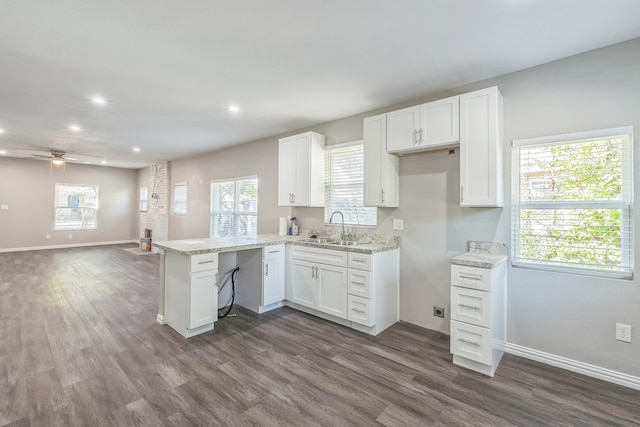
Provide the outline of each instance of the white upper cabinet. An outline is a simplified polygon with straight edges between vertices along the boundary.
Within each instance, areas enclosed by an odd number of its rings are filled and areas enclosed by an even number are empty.
[[[387,114],[364,118],[364,205],[379,207],[399,207],[399,157],[387,153]]]
[[[324,153],[325,137],[315,132],[308,132],[284,138],[279,140],[279,165],[278,206],[324,206],[324,180],[325,166]]]
[[[503,207],[503,103],[502,96],[497,87],[488,88],[460,95],[460,205],[464,207]]]
[[[387,152],[392,153],[406,153],[444,148],[448,146],[456,145],[459,140],[459,96],[452,97],[387,113]]]

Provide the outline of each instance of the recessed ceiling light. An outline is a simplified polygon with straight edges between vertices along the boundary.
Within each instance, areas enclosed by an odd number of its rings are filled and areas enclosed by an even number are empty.
[[[107,164],[107,162],[108,161],[104,160],[100,162],[103,164]]]
[[[134,146],[133,151],[137,153],[141,151],[139,147],[135,147]]]
[[[5,130],[1,128],[0,129],[0,134],[6,133],[5,132]]]
[[[101,96],[93,96],[91,99],[92,102],[97,105],[105,105],[107,102],[107,100]]]
[[[68,128],[70,130],[73,132],[80,132],[82,130],[80,126],[76,125],[69,125]]]
[[[240,108],[236,105],[232,105],[230,106],[229,107],[229,111],[234,112],[232,113],[236,113],[239,112]]]

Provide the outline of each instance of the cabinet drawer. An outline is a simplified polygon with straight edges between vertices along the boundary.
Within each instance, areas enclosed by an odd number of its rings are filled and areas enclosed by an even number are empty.
[[[358,296],[365,298],[372,298],[371,281],[371,273],[368,271],[359,270],[350,268],[348,271],[348,294]]]
[[[373,317],[371,311],[371,300],[364,298],[352,295],[348,295],[348,307],[347,320],[370,327],[374,326],[372,320]]]
[[[348,252],[348,267],[358,269],[364,270],[371,271],[371,258],[372,258],[371,254],[365,254],[352,252]]]
[[[452,286],[451,289],[451,319],[469,323],[483,327],[490,327],[491,323],[491,308],[490,299],[491,293],[489,292]]]
[[[218,268],[218,253],[206,253],[204,254],[191,255],[190,260],[191,264],[190,268],[192,273],[203,271],[214,270]]]
[[[347,267],[347,258],[348,252],[337,250],[307,247],[308,246],[292,246],[293,258],[297,260],[309,261],[310,262],[328,264],[336,266]]]
[[[264,247],[263,248],[263,260],[268,260],[283,259],[285,252],[285,245],[269,245]]]
[[[451,320],[451,334],[450,349],[451,353],[487,365],[491,364],[492,358],[492,347],[491,332],[489,329],[456,321]]]
[[[492,278],[492,269],[489,269],[451,264],[451,285],[473,289],[489,291],[491,290]]]

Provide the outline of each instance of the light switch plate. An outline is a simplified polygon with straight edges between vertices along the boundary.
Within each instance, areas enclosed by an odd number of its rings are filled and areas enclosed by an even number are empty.
[[[10,207],[6,204],[2,204],[1,206],[0,204],[0,210],[8,210],[9,208]]]
[[[403,220],[401,219],[394,219],[393,222],[393,229],[396,230],[403,230]]]

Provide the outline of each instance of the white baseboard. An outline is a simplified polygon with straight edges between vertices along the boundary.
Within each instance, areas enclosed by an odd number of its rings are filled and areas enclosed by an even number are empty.
[[[160,314],[157,314],[157,316],[156,321],[161,325],[165,325],[166,323],[166,317]]]
[[[640,377],[630,375],[574,360],[510,343],[506,343],[504,351],[508,353],[574,372],[613,383],[635,389],[640,391]]]
[[[33,251],[41,250],[66,248],[83,247],[120,244],[133,243],[139,244],[139,240],[121,240],[119,241],[98,242],[86,243],[81,243],[58,245],[42,246],[32,247],[10,248],[0,249],[0,253],[5,252]]]

